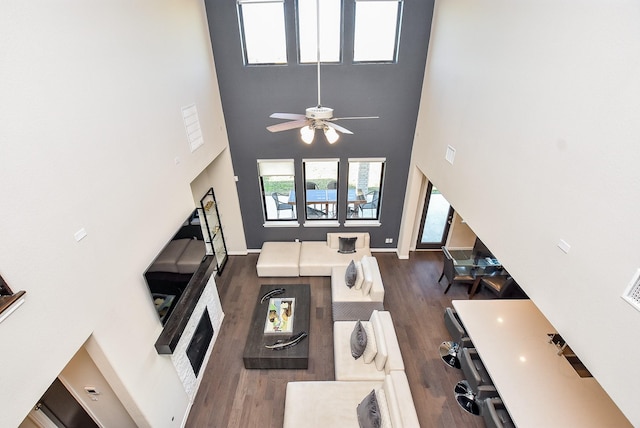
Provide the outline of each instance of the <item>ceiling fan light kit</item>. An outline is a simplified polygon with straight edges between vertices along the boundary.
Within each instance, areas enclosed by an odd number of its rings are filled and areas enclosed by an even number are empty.
[[[310,126],[303,126],[300,130],[301,138],[305,144],[311,144],[313,141],[315,134],[315,129]]]
[[[339,120],[352,119],[369,119],[378,118],[378,116],[358,117],[351,117],[333,118],[333,109],[321,105],[320,76],[320,17],[319,0],[316,0],[317,26],[317,75],[318,101],[316,107],[312,107],[306,108],[305,115],[292,113],[274,113],[270,115],[271,118],[282,119],[286,119],[290,121],[268,126],[267,129],[271,132],[278,132],[298,128],[300,128],[301,139],[307,144],[312,144],[317,129],[322,129],[329,143],[334,144],[339,138],[338,132],[346,134],[354,134],[349,130],[332,122]]]

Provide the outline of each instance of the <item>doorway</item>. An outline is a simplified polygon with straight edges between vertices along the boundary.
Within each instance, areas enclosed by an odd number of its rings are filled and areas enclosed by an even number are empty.
[[[98,426],[84,409],[62,383],[57,377],[51,386],[50,386],[36,406],[36,409],[40,410],[58,426],[72,428],[76,427],[81,428],[98,428]]]
[[[63,427],[105,427],[134,428],[141,424],[136,424],[108,381],[102,373],[89,353],[89,349],[98,357],[98,361],[106,361],[92,335],[67,364],[52,384],[19,427],[24,428]],[[112,371],[111,367],[103,363],[103,367],[108,374]]]
[[[432,183],[428,182],[424,206],[416,248],[421,249],[439,249],[445,245],[448,236],[454,213],[454,209],[444,197]]]

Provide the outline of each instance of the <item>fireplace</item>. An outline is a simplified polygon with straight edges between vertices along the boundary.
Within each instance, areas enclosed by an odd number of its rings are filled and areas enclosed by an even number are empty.
[[[224,315],[216,287],[214,273],[209,278],[190,315],[170,357],[187,394],[191,402],[195,398],[204,370],[220,329]]]
[[[214,331],[209,314],[207,309],[205,309],[192,338],[186,350],[186,354],[190,362],[196,377],[198,377],[199,373],[210,343],[213,337]]]

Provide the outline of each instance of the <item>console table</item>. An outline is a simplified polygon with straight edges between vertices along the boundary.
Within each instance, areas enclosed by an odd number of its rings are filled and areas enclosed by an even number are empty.
[[[565,358],[557,354],[558,348],[550,342],[548,335],[556,331],[531,300],[501,300],[454,300],[452,303],[490,376],[511,417],[519,428],[562,427],[600,428],[605,427],[631,427],[630,423],[594,378],[580,377]]]

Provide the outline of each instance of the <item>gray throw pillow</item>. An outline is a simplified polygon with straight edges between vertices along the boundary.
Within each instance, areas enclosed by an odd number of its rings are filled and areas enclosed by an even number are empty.
[[[351,352],[354,359],[358,359],[363,354],[367,344],[367,336],[362,324],[360,320],[358,320],[351,334],[350,341]]]
[[[348,266],[345,272],[345,282],[347,286],[347,287],[352,288],[355,284],[357,277],[357,268],[355,263],[356,262],[352,260]]]
[[[357,416],[359,424],[361,428],[381,428],[381,416],[375,394],[375,390],[372,390],[357,407]]]
[[[355,247],[357,237],[339,237],[339,247],[338,252],[341,253],[345,254],[354,253],[356,252]]]

